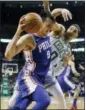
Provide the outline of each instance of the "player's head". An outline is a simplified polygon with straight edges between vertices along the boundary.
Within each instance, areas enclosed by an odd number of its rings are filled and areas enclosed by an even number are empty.
[[[79,36],[80,30],[81,32],[79,25],[78,24],[74,24],[70,26],[67,30],[67,35],[70,40]]]
[[[49,34],[47,33],[51,31],[53,26],[55,22],[54,18],[52,16],[48,15],[45,13],[43,13],[42,17],[43,21],[42,26],[39,31],[44,35],[45,35]]]

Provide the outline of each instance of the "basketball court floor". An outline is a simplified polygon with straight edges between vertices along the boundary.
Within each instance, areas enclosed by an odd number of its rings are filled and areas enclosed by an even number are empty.
[[[6,110],[8,106],[9,97],[5,98],[4,96],[2,99],[1,97],[1,109],[5,109]],[[49,107],[47,108],[50,109],[59,109],[58,106],[59,102],[55,102],[57,101],[52,97],[52,101]],[[78,100],[78,109],[82,110],[86,110],[84,108],[84,98],[82,97],[81,96]],[[72,97],[67,97],[66,99],[67,109],[70,109],[72,102]],[[31,108],[35,103],[34,102],[27,108],[30,109],[31,109]]]

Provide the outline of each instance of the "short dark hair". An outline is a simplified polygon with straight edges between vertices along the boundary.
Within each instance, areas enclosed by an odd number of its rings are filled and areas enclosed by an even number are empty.
[[[55,22],[55,18],[49,13],[47,13],[43,10],[42,9],[40,16],[41,14],[41,16],[44,22],[47,18],[48,18],[54,22]]]
[[[78,30],[79,34],[81,31],[80,26],[78,24],[74,24],[71,26],[75,26]]]

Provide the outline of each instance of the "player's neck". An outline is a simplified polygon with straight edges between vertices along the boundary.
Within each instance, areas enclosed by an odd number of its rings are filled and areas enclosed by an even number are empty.
[[[40,37],[43,37],[44,36],[42,32],[40,31],[39,30],[36,34]]]
[[[68,42],[70,41],[68,37],[68,35],[69,34],[65,33],[65,37],[64,38],[65,42],[69,43]]]

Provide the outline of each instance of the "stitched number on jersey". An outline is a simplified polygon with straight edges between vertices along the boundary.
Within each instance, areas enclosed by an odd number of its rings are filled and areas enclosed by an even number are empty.
[[[49,60],[50,56],[50,51],[48,49],[47,53],[47,57]]]
[[[54,59],[58,57],[58,53],[55,51],[54,50],[51,54],[51,58],[52,62]]]

